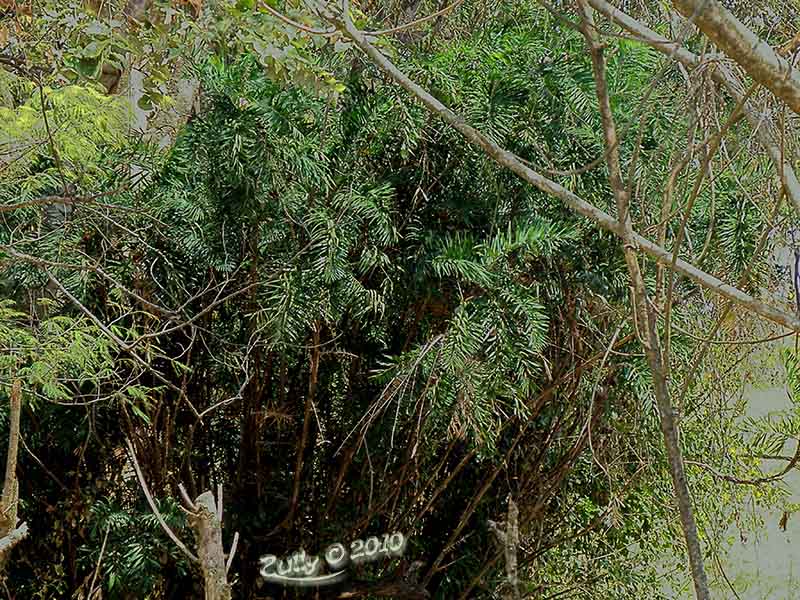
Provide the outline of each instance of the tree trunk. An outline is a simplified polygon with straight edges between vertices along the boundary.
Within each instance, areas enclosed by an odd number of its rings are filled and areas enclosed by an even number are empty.
[[[605,60],[602,45],[594,24],[593,11],[588,4],[588,0],[579,0],[582,16],[581,27],[590,50],[606,149],[606,161],[609,172],[609,182],[616,200],[619,224],[623,227],[622,233],[623,251],[630,279],[633,302],[634,325],[647,358],[654,384],[654,389],[673,487],[685,541],[697,599],[710,600],[710,593],[703,560],[703,554],[690,497],[678,435],[678,431],[667,380],[669,367],[665,362],[657,325],[657,315],[653,309],[639,264],[631,222],[630,209],[630,200],[621,170],[618,139],[607,87]]]
[[[508,510],[505,527],[501,529],[498,524],[492,521],[488,521],[489,527],[494,534],[503,551],[505,560],[506,580],[502,594],[503,600],[521,600],[522,598],[519,582],[518,571],[519,525],[519,509],[509,494],[508,501]]]
[[[21,381],[18,379],[13,382],[10,396],[9,439],[4,480],[2,494],[0,498],[0,572],[4,569],[10,549],[27,535],[27,527],[24,523],[17,527],[17,515],[19,484],[16,473],[18,447],[19,441],[19,430],[21,411]]]
[[[205,600],[231,600],[231,587],[227,580],[225,557],[222,540],[221,524],[218,516],[216,502],[212,492],[206,491],[195,500],[196,512],[189,517],[189,524],[193,531],[197,544],[197,551],[204,580]]]

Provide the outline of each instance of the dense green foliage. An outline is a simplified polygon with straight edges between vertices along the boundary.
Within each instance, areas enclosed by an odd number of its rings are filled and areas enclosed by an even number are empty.
[[[187,542],[192,536],[175,498],[181,481],[192,496],[223,486],[226,545],[235,530],[242,536],[230,575],[236,599],[280,594],[258,580],[257,559],[266,552],[321,551],[329,543],[398,530],[411,535],[406,561],[423,560],[423,581],[434,598],[495,598],[504,576],[500,550],[485,523],[503,518],[509,494],[520,505],[522,579],[530,596],[599,599],[658,598],[668,581],[685,582],[686,571],[653,398],[652,385],[631,314],[630,287],[619,243],[495,164],[339,41],[312,43],[241,2],[222,7],[213,27],[194,22],[197,56],[178,56],[180,38],[167,26],[146,29],[150,60],[185,60],[202,87],[198,108],[166,147],[128,132],[131,105],[96,86],[101,64],[136,50],[134,36],[115,37],[83,13],[64,65],[72,84],[35,85],[21,74],[0,73],[0,205],[21,205],[1,214],[0,279],[7,298],[0,312],[0,400],[13,379],[22,379],[25,396],[19,510],[33,530],[9,565],[6,583],[18,598],[88,597],[96,569],[104,598],[200,598],[197,572],[157,524],[133,472],[125,441],[131,440],[145,480],[170,526]],[[533,2],[491,8],[469,1],[439,32],[385,48],[407,72],[475,127],[606,211],[614,210],[604,168],[581,169],[605,152],[589,60],[582,35]],[[684,397],[680,394],[686,373],[697,375],[696,339],[724,309],[692,283],[676,279],[671,383],[685,413],[681,434],[686,456],[739,477],[758,477],[756,454],[774,452],[798,434],[796,410],[782,421],[740,423],[731,398],[740,391],[748,347],[714,348]],[[608,37],[609,81],[619,128],[627,132],[620,151],[636,182],[633,222],[653,239],[674,240],[681,219],[662,212],[663,183],[694,124],[682,75],[653,50],[628,39]],[[731,133],[740,146],[713,160],[723,173],[701,188],[687,222],[685,256],[701,267],[751,290],[775,287],[780,277],[758,242],[772,215],[753,198],[773,198],[767,162],[746,152],[749,130],[738,124]],[[751,493],[694,464],[689,474],[709,552],[725,552],[724,530],[734,521],[747,528],[744,501],[779,503],[782,491],[768,485]],[[723,331],[748,337],[770,333],[736,312]],[[152,70],[145,101],[169,106],[169,90]],[[668,210],[680,215],[696,174],[681,179]],[[663,298],[665,276],[648,267],[646,281]],[[731,114],[731,103],[711,98],[720,122]],[[792,389],[797,397],[797,359],[787,353]],[[381,563],[356,573],[366,579],[385,574]],[[38,198],[66,194],[74,200],[43,205]],[[0,405],[5,440],[6,401]]]

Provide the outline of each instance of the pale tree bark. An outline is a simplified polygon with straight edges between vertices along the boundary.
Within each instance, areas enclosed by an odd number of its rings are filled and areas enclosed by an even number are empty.
[[[603,229],[623,237],[624,227],[618,220],[560,185],[528,167],[514,154],[497,145],[409,78],[367,40],[363,33],[356,28],[351,19],[328,14],[327,18],[352,40],[371,60],[431,111],[462,134],[469,142],[485,151],[495,162],[511,171],[540,190],[561,200],[568,208],[592,221]],[[674,265],[674,270],[700,285],[742,307],[793,331],[800,331],[800,318],[793,314],[762,302],[679,258]],[[662,264],[672,268],[672,253],[633,231],[633,238],[636,248]]]
[[[495,536],[504,553],[506,576],[505,586],[502,592],[504,600],[521,600],[522,596],[518,573],[519,527],[519,509],[510,494],[508,500],[508,509],[504,527],[493,521],[488,521],[489,528]]]
[[[740,66],[756,81],[771,91],[777,97],[784,101],[795,113],[800,114],[800,73],[792,67],[791,63],[781,56],[740,21],[717,0],[673,0],[673,4],[678,11],[693,22],[703,33]]]
[[[703,554],[691,501],[679,439],[677,425],[670,396],[668,381],[669,366],[664,361],[658,329],[658,316],[650,301],[636,252],[629,208],[630,200],[621,170],[618,139],[607,87],[605,59],[601,42],[594,24],[593,11],[585,0],[578,0],[582,15],[581,28],[590,48],[594,77],[606,148],[606,161],[609,173],[609,182],[616,200],[618,219],[623,226],[623,250],[633,293],[633,308],[640,341],[644,347],[654,384],[654,389],[675,497],[677,503],[696,594],[697,600],[710,600],[710,594],[703,561]]]
[[[195,499],[193,513],[189,517],[189,523],[197,543],[197,551],[201,569],[204,577],[205,600],[231,600],[231,586],[227,580],[227,570],[222,539],[221,524],[218,512],[217,503],[212,492],[206,491]]]
[[[160,148],[165,148],[173,143],[178,131],[186,123],[191,112],[195,108],[201,83],[193,77],[187,76],[189,71],[186,60],[182,60],[173,65],[175,78],[170,81],[168,91],[176,100],[174,105],[168,109],[142,108],[138,103],[145,96],[146,59],[134,60],[134,56],[128,55],[127,94],[132,111],[130,127],[132,133],[148,142],[157,142]],[[140,27],[147,22],[158,22],[158,17],[151,15],[155,5],[151,0],[128,0],[124,12],[132,28]],[[205,17],[205,6],[210,3],[200,0],[183,0],[182,4],[192,6],[192,19],[199,21]],[[135,182],[144,170],[144,165],[132,164],[130,176]],[[200,49],[201,41],[193,38],[193,49],[195,53]],[[155,135],[157,131],[165,132],[156,140]],[[168,20],[164,25],[170,25]]]
[[[796,213],[800,217],[800,182],[791,161],[787,160],[773,133],[775,125],[751,100],[744,103],[743,113],[755,133],[758,142],[768,154],[785,189],[788,197]],[[604,0],[588,0],[589,4],[597,11],[633,35],[640,41],[649,45],[660,52],[676,60],[689,69],[699,66],[702,61],[700,57],[657,33],[629,15]],[[716,64],[709,71],[712,79],[725,88],[735,102],[739,103],[744,97],[744,85],[725,65]]]
[[[4,569],[11,549],[27,535],[28,528],[25,523],[17,525],[17,513],[19,490],[19,483],[16,472],[20,430],[21,404],[22,397],[21,390],[21,381],[17,379],[13,382],[10,396],[9,431],[9,437],[5,471],[2,493],[0,497],[0,572]]]
[[[221,527],[223,506],[222,486],[218,486],[217,499],[211,491],[204,492],[192,503],[182,483],[178,486],[188,513],[188,523],[193,532],[197,546],[197,555],[192,554],[185,545],[165,522],[147,486],[130,439],[125,439],[131,461],[143,492],[157,520],[167,535],[192,563],[199,565],[204,580],[205,600],[231,600],[231,586],[226,577],[235,555],[239,537],[238,531],[235,533],[226,564]]]

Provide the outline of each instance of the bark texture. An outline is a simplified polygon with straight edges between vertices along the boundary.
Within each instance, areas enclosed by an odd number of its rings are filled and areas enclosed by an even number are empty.
[[[504,600],[522,600],[518,571],[519,527],[519,508],[509,495],[508,502],[508,509],[505,526],[501,528],[499,524],[489,520],[489,527],[495,536],[503,551],[505,560],[506,580],[502,595]]]
[[[231,587],[227,580],[226,565],[222,539],[221,524],[218,517],[216,501],[212,492],[206,491],[195,499],[194,505],[196,510],[189,518],[189,523],[197,543],[197,552],[204,579],[205,595],[205,600],[231,600]]]

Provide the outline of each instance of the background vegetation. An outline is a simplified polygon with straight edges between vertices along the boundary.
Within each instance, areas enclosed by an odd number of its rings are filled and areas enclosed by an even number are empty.
[[[8,555],[4,583],[9,598],[202,598],[201,571],[169,538],[146,500],[149,493],[174,534],[189,544],[192,529],[178,501],[181,482],[191,498],[222,486],[225,545],[240,533],[228,578],[235,598],[295,597],[259,579],[258,558],[397,530],[411,537],[404,559],[359,568],[344,585],[318,591],[319,597],[474,598],[510,597],[503,550],[487,522],[505,519],[509,496],[519,507],[521,590],[524,598],[655,598],[689,579],[650,370],[644,357],[621,242],[500,166],[419,104],[340,34],[313,35],[270,14],[270,6],[309,28],[326,28],[323,20],[293,3],[121,4],[5,2],[0,24],[0,344],[0,437],[7,438],[13,382],[23,390],[16,511],[31,531]],[[679,253],[699,268],[793,312],[792,272],[775,265],[774,249],[789,246],[794,215],[775,171],[731,97],[711,78],[712,65],[686,71],[667,56],[602,22],[611,106],[621,137],[619,152],[629,179],[633,228]],[[370,37],[403,71],[493,141],[606,212],[615,212],[591,59],[573,3],[467,1],[417,27]],[[659,315],[690,488],[714,590],[731,597],[718,557],[726,553],[728,526],[758,529],[754,506],[780,506],[788,518],[796,508],[763,461],[800,435],[797,357],[792,350],[767,352],[766,368],[753,369],[752,349],[785,332],[683,278],[670,288],[665,270],[644,262],[644,277]],[[744,384],[763,385],[786,364],[790,394],[785,414],[742,421]],[[440,9],[432,3],[366,3],[353,8],[360,29],[382,30]],[[785,42],[797,28],[795,9],[775,3],[773,22],[755,23],[744,6],[733,10],[774,46]],[[635,15],[669,38],[682,33],[679,17],[654,3],[625,3]],[[773,111],[787,157],[794,153],[794,115],[776,108],[767,91],[753,89],[750,98]],[[706,39],[689,30],[685,45],[697,53],[711,52]]]

